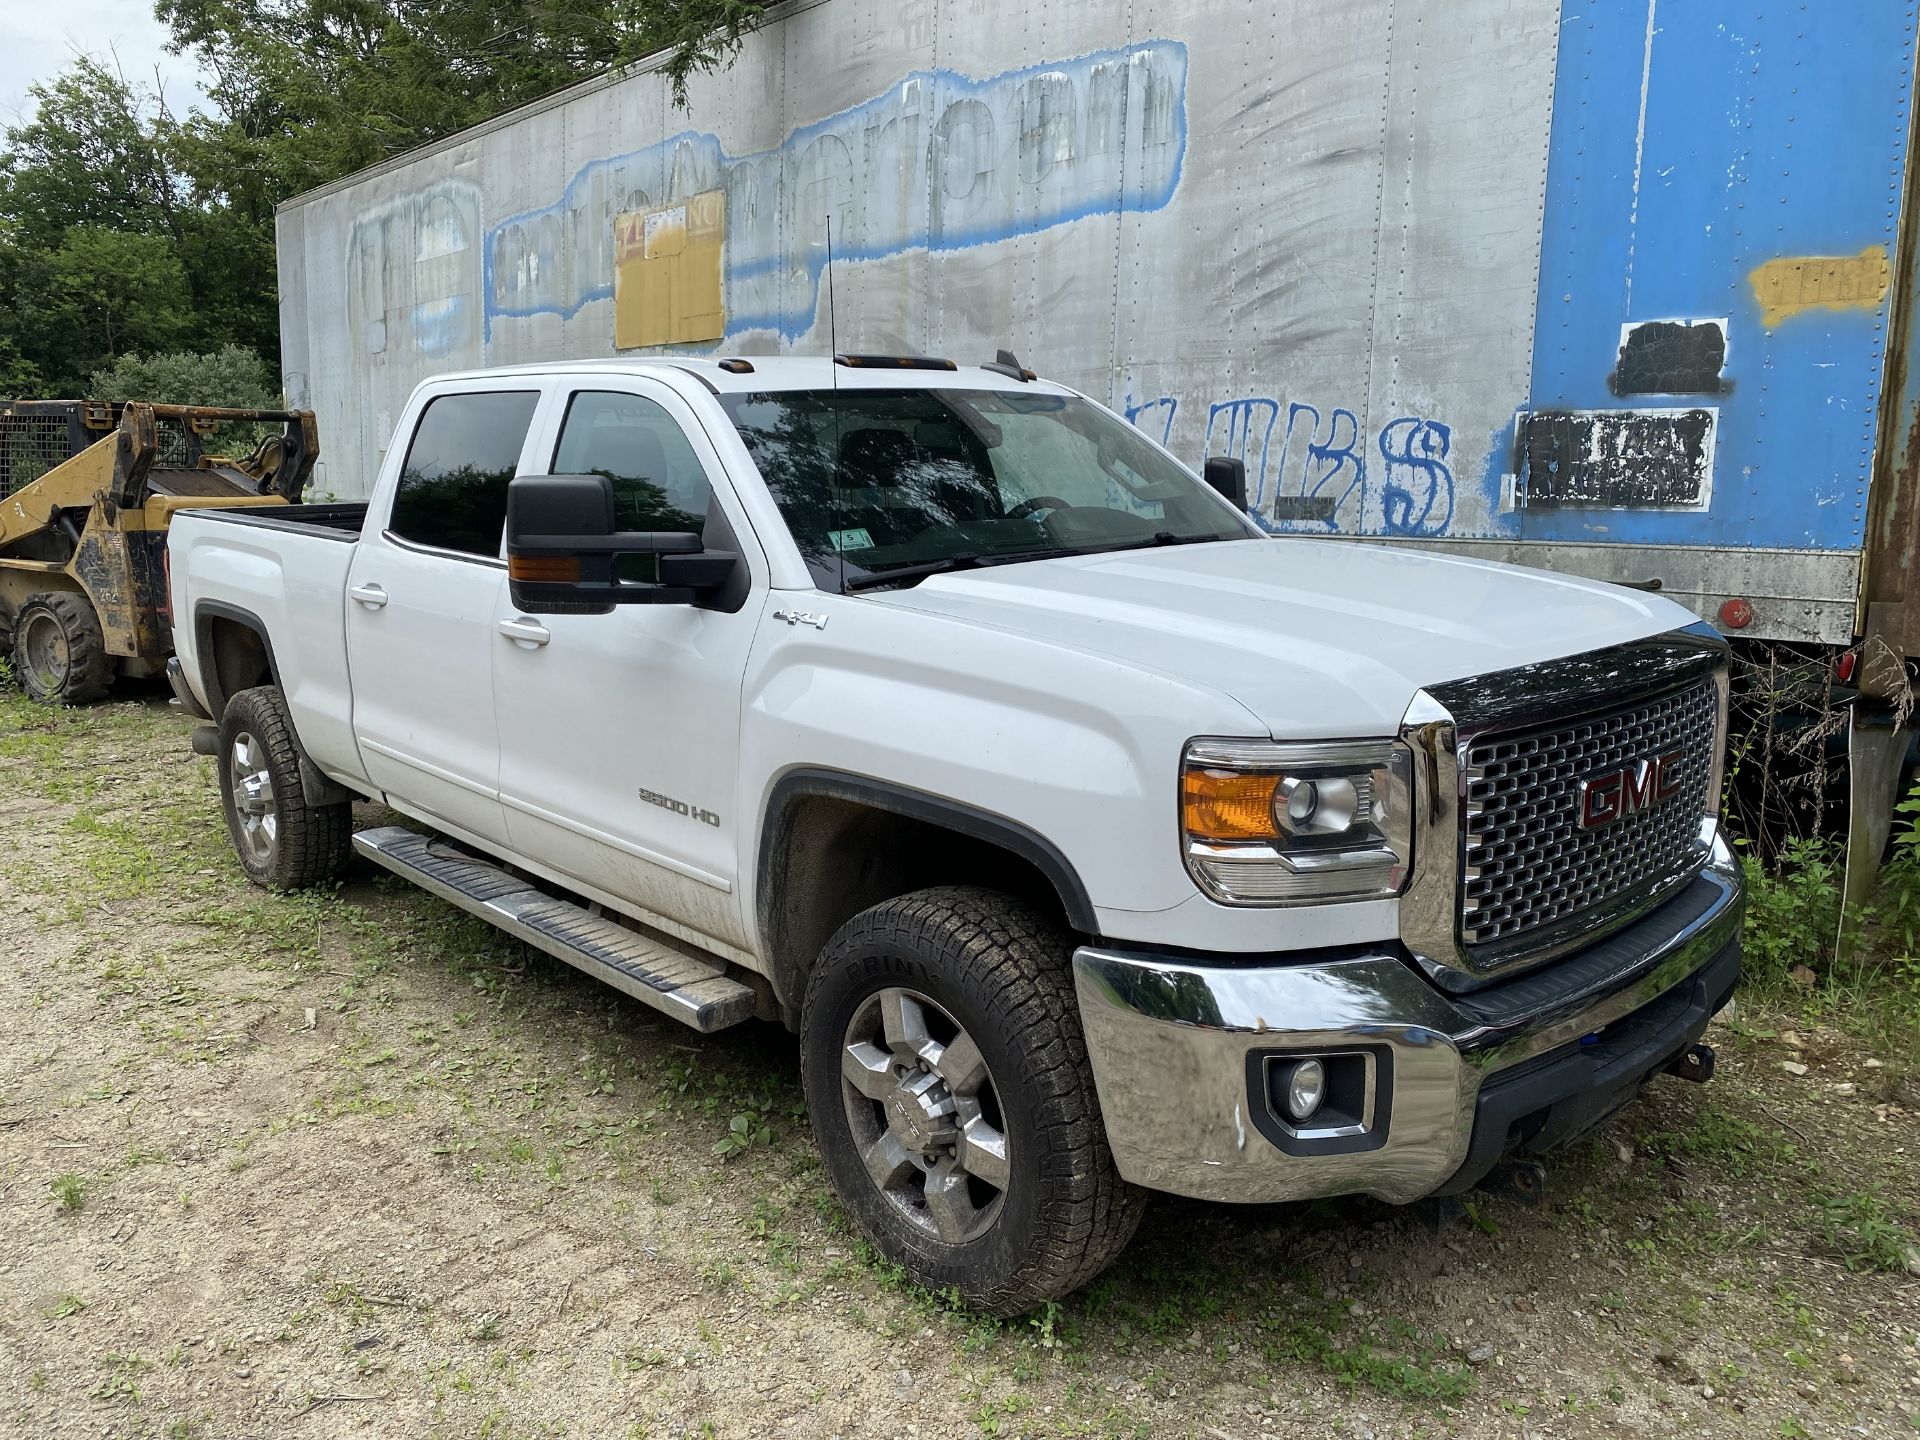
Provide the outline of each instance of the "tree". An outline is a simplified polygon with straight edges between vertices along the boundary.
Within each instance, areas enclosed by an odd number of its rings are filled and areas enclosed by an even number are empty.
[[[174,33],[176,51],[195,53],[215,79],[210,91],[220,116],[186,128],[201,151],[225,150],[225,165],[252,171],[276,201],[468,126],[608,69],[664,50],[676,100],[684,104],[686,78],[724,63],[765,16],[765,0],[575,0],[572,4],[531,6],[523,0],[159,0],[156,12]]]
[[[31,122],[8,131],[6,149],[0,156],[0,209],[18,225],[15,242],[40,249],[58,246],[63,231],[75,225],[144,233],[169,231],[180,198],[153,125],[140,114],[140,98],[126,82],[91,57],[83,56],[51,83],[30,89],[38,108]]]
[[[83,57],[60,77],[31,91],[38,107],[30,122],[8,130],[0,161],[0,365],[0,393],[78,393],[91,372],[129,350],[215,349],[229,341],[250,345],[270,364],[277,346],[270,203],[236,210],[216,186],[182,173],[181,129],[158,101],[90,58]]]
[[[74,225],[65,232],[57,248],[23,255],[16,287],[20,348],[54,387],[71,393],[82,388],[85,377],[98,365],[128,351],[178,349],[189,337],[194,321],[187,271],[167,236]]]

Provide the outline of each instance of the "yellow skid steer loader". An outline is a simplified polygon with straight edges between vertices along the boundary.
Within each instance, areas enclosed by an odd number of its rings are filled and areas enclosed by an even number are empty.
[[[118,675],[141,676],[159,673],[173,649],[165,563],[166,532],[172,514],[181,508],[267,506],[298,503],[319,450],[312,412],[85,401],[0,401],[0,639],[21,688],[37,701],[72,704],[103,697]],[[247,446],[245,455],[230,458],[209,447],[222,434]]]

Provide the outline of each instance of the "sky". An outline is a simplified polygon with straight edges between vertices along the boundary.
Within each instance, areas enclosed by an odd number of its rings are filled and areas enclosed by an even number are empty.
[[[170,108],[179,114],[203,102],[198,66],[190,58],[167,55],[163,48],[168,32],[153,16],[151,0],[0,0],[0,126],[16,125],[31,117],[30,85],[55,78],[81,50],[111,64],[111,52],[117,52],[120,67],[130,82],[151,89],[157,64]]]

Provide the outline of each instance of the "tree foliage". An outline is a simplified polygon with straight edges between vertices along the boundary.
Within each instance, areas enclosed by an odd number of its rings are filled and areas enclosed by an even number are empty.
[[[209,352],[127,353],[91,375],[87,388],[89,397],[108,400],[140,399],[160,403],[209,405],[236,408],[276,408],[279,399],[267,365],[258,353],[234,343]]]
[[[195,55],[211,78],[208,108],[177,117],[161,97],[87,56],[31,92],[35,115],[7,132],[0,154],[0,395],[79,393],[98,374],[118,374],[126,356],[249,350],[277,377],[277,311],[273,241],[274,207],[291,196],[604,71],[661,51],[679,102],[691,74],[723,65],[765,14],[758,0],[278,0],[157,0],[156,13],[172,29],[174,51]]]

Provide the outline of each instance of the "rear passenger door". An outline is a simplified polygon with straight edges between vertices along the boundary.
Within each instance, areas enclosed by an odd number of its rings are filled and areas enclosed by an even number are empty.
[[[502,389],[496,381],[434,395],[420,411],[403,451],[384,527],[361,541],[348,577],[347,631],[354,732],[366,770],[393,806],[468,838],[504,847],[506,832],[499,796],[500,741],[493,705],[492,668],[499,639],[493,626],[507,593],[501,549],[508,484],[518,470],[540,395],[537,389]]]

